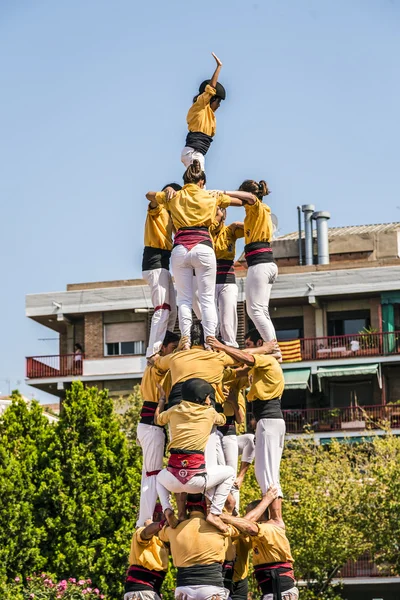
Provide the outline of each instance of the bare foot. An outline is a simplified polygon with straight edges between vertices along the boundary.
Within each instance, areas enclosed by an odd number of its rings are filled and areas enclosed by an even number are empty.
[[[207,522],[208,522],[213,525],[219,530],[224,533],[228,532],[229,530],[228,526],[225,524],[223,522],[219,516],[214,514],[210,512],[207,516],[206,518]]]
[[[169,525],[172,529],[176,528],[179,523],[179,522],[174,513],[173,510],[168,508],[164,512],[165,517]]]

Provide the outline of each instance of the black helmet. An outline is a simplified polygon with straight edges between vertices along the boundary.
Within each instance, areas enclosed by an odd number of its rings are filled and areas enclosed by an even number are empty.
[[[221,100],[225,100],[226,98],[226,93],[225,89],[221,83],[217,82],[216,87],[216,92],[215,96],[221,99]],[[211,80],[206,80],[204,81],[203,81],[199,88],[199,94],[200,94],[204,93],[206,86],[210,84]]]

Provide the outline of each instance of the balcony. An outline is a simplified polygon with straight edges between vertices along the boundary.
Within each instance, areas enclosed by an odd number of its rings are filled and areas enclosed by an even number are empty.
[[[286,424],[286,432],[289,434],[300,434],[310,430],[315,432],[356,431],[362,431],[366,429],[379,429],[383,421],[387,423],[393,428],[400,428],[400,404],[387,404],[385,405],[376,405],[335,408],[318,408],[283,410],[283,413]]]
[[[67,354],[69,355],[57,355],[41,356],[27,357],[26,362],[26,377],[30,379],[57,378],[60,377],[77,376],[82,375],[83,369],[83,364],[82,355]]]
[[[110,377],[112,378],[125,376],[137,379],[142,377],[146,364],[146,359],[144,355],[131,355],[109,356],[96,359],[91,359],[85,358],[80,355],[69,354],[69,355],[35,356],[26,358],[26,377],[31,380],[68,378],[81,376],[88,380],[95,380],[99,378]]]
[[[283,362],[316,361],[343,358],[371,357],[376,356],[388,356],[400,354],[400,332],[392,332],[366,333],[327,337],[309,338],[278,342],[280,343],[283,358]]]

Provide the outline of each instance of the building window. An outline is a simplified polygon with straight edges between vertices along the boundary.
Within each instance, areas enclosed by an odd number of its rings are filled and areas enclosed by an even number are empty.
[[[360,333],[365,328],[369,328],[371,324],[370,317],[370,310],[360,310],[358,311],[327,312],[328,328],[328,336],[352,335]]]
[[[115,323],[105,325],[105,356],[111,356],[134,355],[141,355],[145,354],[146,325],[146,321],[136,321],[138,322]]]
[[[279,341],[284,341],[296,339],[300,339],[304,337],[303,322],[303,317],[281,317],[273,319],[273,323],[275,328],[277,339]]]

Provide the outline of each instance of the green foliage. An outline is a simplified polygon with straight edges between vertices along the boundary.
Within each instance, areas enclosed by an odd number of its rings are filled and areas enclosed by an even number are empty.
[[[131,536],[135,522],[141,473],[141,453],[135,442],[141,402],[139,387],[135,388],[130,398],[117,401],[116,413],[106,392],[85,388],[79,383],[74,383],[65,400],[60,420],[50,425],[37,402],[27,406],[18,393],[13,393],[13,402],[0,419],[0,596],[2,600],[27,600],[26,587],[13,579],[46,569],[51,579],[90,578],[109,600],[121,599]],[[328,446],[316,446],[313,441],[305,439],[287,443],[281,466],[281,478],[285,496],[283,512],[295,562],[296,577],[308,583],[301,591],[302,600],[339,600],[341,591],[330,582],[340,575],[340,570],[349,559],[356,559],[369,550],[381,566],[391,563],[393,575],[400,572],[399,544],[400,534],[400,439],[388,434],[363,444],[343,444],[334,442]],[[242,513],[247,503],[260,495],[252,466],[241,490]],[[174,572],[171,568],[162,589],[165,600],[173,600]],[[250,576],[251,591],[257,596],[254,581]],[[37,595],[37,599],[52,600],[50,595]]]
[[[122,595],[124,576],[140,486],[140,466],[137,453],[130,448],[113,410],[113,405],[106,391],[99,392],[97,388],[85,389],[81,383],[75,381],[64,402],[60,420],[54,425],[49,425],[38,405],[33,404],[30,409],[16,393],[12,406],[4,414],[0,422],[0,579],[12,578],[44,569],[62,579],[74,575],[81,578],[90,576],[96,586],[115,597]]]

